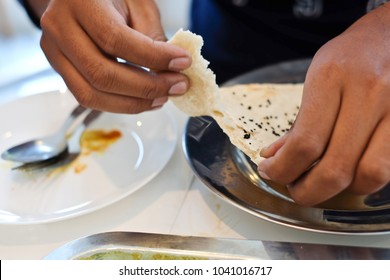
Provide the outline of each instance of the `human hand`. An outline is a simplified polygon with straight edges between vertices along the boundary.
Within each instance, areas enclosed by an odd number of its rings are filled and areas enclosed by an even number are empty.
[[[266,158],[258,167],[260,175],[279,183],[287,185],[293,199],[299,204],[310,206],[324,201],[347,189],[358,194],[370,194],[385,186],[390,180],[390,24],[390,5],[386,4],[364,16],[343,33],[323,46],[314,57],[306,77],[301,108],[293,127],[286,135],[262,151],[261,155]]]
[[[87,1],[71,0],[51,0],[41,19],[42,34],[41,46],[53,68],[62,76],[65,82],[80,104],[98,110],[122,113],[137,113],[162,106],[168,99],[168,95],[182,94],[186,92],[189,84],[187,77],[177,72],[190,67],[191,59],[189,52],[165,42],[165,36],[160,21],[159,12],[154,0],[91,0]],[[154,69],[149,71],[143,68]]]

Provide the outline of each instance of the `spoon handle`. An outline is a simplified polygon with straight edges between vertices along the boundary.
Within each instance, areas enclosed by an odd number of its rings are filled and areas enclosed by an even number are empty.
[[[101,111],[91,110],[90,114],[89,112],[88,114],[85,118],[82,123],[85,128],[91,123],[98,117],[99,117],[102,112]]]
[[[85,112],[88,111],[88,112],[91,110],[79,105],[77,105],[70,114],[66,120],[63,124],[60,130],[61,131],[63,135],[68,134],[68,131],[75,122],[77,118]]]
[[[29,163],[25,163],[21,165],[12,168],[12,170],[26,171],[31,172],[49,170],[68,164],[77,158],[80,152],[81,148],[79,145],[76,149],[78,151],[70,151],[68,148],[61,153],[57,156],[44,161],[40,161]],[[72,127],[72,131],[68,131],[68,136],[71,137],[75,130],[81,126],[81,130],[80,134],[97,118],[102,114],[102,112],[88,109],[89,113],[84,116],[82,121],[78,123],[78,125]],[[83,110],[77,115],[79,116],[87,110]],[[79,108],[76,108],[72,111],[74,112]]]

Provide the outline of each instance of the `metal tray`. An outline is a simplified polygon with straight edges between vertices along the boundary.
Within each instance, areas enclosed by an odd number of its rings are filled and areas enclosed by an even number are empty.
[[[130,232],[108,232],[89,236],[70,242],[50,253],[45,259],[49,260],[94,259],[154,259],[159,260],[166,259],[199,260],[222,259],[261,259],[266,258],[261,242],[248,240],[222,239],[211,238],[144,233]]]
[[[390,185],[376,193],[366,196],[358,196],[347,193],[343,193],[328,201],[315,207],[303,207],[297,204],[290,198],[286,188],[260,178],[254,165],[241,151],[234,147],[213,119],[205,117],[190,118],[187,124],[183,140],[186,157],[192,168],[199,178],[215,193],[225,200],[255,216],[274,222],[296,228],[312,231],[345,234],[357,234],[362,235],[390,233]],[[301,60],[279,64],[254,71],[231,80],[225,85],[232,85],[242,83],[266,82],[273,83],[285,83],[303,82],[310,60]]]
[[[390,259],[390,249],[384,248],[378,248],[347,246],[302,243],[286,242],[228,239],[201,237],[129,232],[106,232],[85,237],[70,242],[55,250],[45,257],[45,260],[98,260],[103,259],[137,260],[141,259],[149,260],[252,260],[260,259],[267,260],[338,259]]]

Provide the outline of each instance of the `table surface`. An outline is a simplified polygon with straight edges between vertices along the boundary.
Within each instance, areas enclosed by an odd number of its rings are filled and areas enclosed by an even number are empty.
[[[390,248],[390,234],[370,235],[346,235],[319,233],[292,228],[257,218],[232,205],[210,191],[193,173],[185,158],[182,148],[182,144],[179,140],[176,149],[171,159],[162,171],[150,182],[136,192],[113,204],[97,211],[74,218],[57,222],[34,225],[0,225],[0,259],[41,259],[53,250],[72,240],[93,234],[112,231],[125,231],[211,237],[313,243]],[[30,94],[54,90],[64,87],[62,80],[55,74],[49,71],[0,89],[0,102],[3,103]],[[181,138],[188,117],[180,112],[171,104],[167,104],[174,113],[179,127],[178,137]]]

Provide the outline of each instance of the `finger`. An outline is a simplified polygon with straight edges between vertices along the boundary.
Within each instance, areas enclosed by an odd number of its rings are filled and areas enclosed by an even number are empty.
[[[265,147],[261,150],[260,155],[260,156],[264,158],[268,158],[274,156],[279,149],[286,143],[288,135],[288,132],[282,136],[270,145],[267,147]]]
[[[79,16],[78,20],[92,39],[103,50],[113,56],[121,58],[125,60],[151,69],[162,70],[180,71],[188,68],[191,64],[191,57],[189,53],[183,49],[165,42],[157,41],[128,26],[122,15],[120,15],[115,7],[111,5],[98,5],[93,9],[94,17]],[[139,16],[130,19],[132,24],[137,26]],[[158,32],[153,36],[159,38],[159,31],[152,31],[150,32]],[[135,12],[130,14],[134,16]],[[144,31],[146,28],[142,28]]]
[[[324,70],[311,72],[309,68],[309,70],[304,87],[301,107],[293,127],[289,132],[288,136],[283,146],[271,157],[261,162],[258,167],[259,172],[269,178],[278,183],[287,185],[298,179],[323,153],[329,141],[340,106],[340,93],[337,83],[324,82],[329,74]]]
[[[357,194],[370,194],[380,189],[390,181],[390,142],[387,140],[390,139],[390,116],[385,117],[377,127],[364,154],[359,163],[357,168],[355,177],[351,185],[348,189],[349,190]]]
[[[169,94],[175,95],[185,93],[189,85],[188,78],[180,73],[166,72],[153,73],[135,66],[117,62],[111,58],[104,55],[101,52],[82,29],[74,22],[69,22],[67,29],[72,31],[67,33],[66,30],[54,29],[49,26],[44,32],[45,37],[52,42],[57,42],[62,52],[72,63],[89,83],[97,90],[103,92],[110,92],[138,98],[151,99],[155,99],[159,97],[165,97]]]
[[[48,48],[47,42],[43,34],[41,41],[41,45],[48,59],[53,67],[63,78],[68,87],[80,104],[86,107],[98,110],[119,113],[133,114],[149,110],[160,107],[168,100],[164,97],[153,100],[140,99],[136,98],[123,96],[124,95],[111,94],[97,90],[91,86],[77,70],[67,58],[63,55],[59,49],[50,44]]]
[[[289,190],[292,197],[296,202],[302,205],[314,205],[324,201],[336,195],[348,187],[352,182],[359,161],[370,139],[380,115],[376,108],[378,104],[372,100],[367,100],[361,97],[367,93],[361,87],[356,86],[343,94],[343,100],[339,115],[327,149],[317,164],[301,179],[289,186]],[[365,117],[371,114],[370,118]]]

